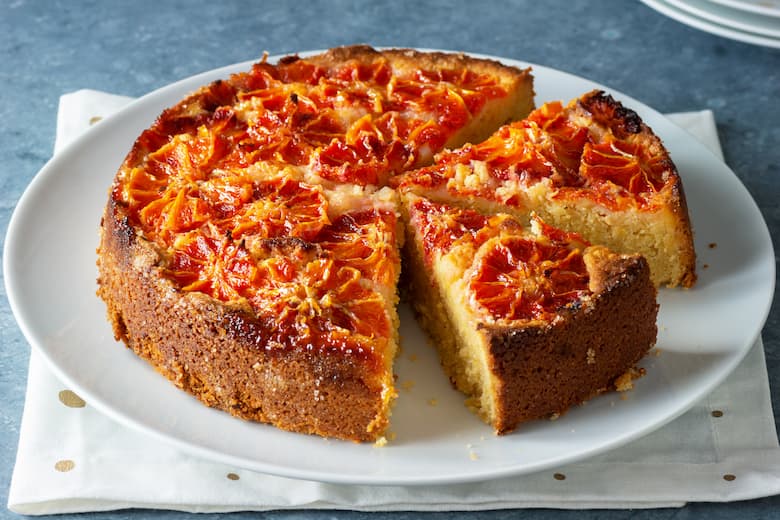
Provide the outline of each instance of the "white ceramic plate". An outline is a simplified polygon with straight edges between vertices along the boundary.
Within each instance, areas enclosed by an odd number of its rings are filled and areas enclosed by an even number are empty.
[[[780,0],[710,0],[710,1],[745,11],[760,14],[766,16],[780,17]]]
[[[344,483],[419,485],[472,481],[532,472],[583,459],[626,443],[666,424],[707,394],[733,370],[757,338],[769,310],[774,285],[774,257],[768,231],[756,204],[733,173],[696,140],[653,110],[614,90],[610,93],[632,107],[663,137],[685,181],[700,257],[700,281],[693,290],[661,290],[658,346],[662,352],[643,361],[648,373],[622,401],[618,395],[604,395],[554,421],[535,421],[509,436],[497,437],[463,406],[463,397],[451,389],[434,355],[407,308],[401,307],[403,352],[398,362],[399,394],[391,428],[396,439],[383,448],[284,432],[269,426],[242,421],[206,407],[172,385],[112,338],[103,303],[95,296],[95,252],[99,220],[114,173],[135,138],[165,108],[202,84],[250,66],[245,63],[198,75],[149,94],[99,124],[51,160],[32,181],[17,206],[9,226],[4,261],[8,298],[22,331],[55,372],[69,386],[97,408],[118,421],[201,456],[253,470],[290,477]],[[603,88],[593,82],[541,66],[534,66],[538,102],[577,97],[593,88]],[[513,65],[526,66],[513,60],[502,60]]]
[[[735,9],[705,0],[665,0],[670,4],[694,16],[737,30],[780,39],[780,18],[766,16],[748,11]]]
[[[674,5],[669,2],[662,0],[641,0],[643,3],[661,13],[679,22],[703,31],[737,41],[774,48],[780,48],[780,38],[762,35],[737,29],[731,26],[725,26],[720,24],[693,14]]]

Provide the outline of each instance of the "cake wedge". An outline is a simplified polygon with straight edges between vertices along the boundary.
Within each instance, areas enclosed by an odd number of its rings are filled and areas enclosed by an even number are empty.
[[[528,225],[505,213],[485,215],[471,209],[435,202],[412,193],[402,194],[402,205],[407,226],[406,257],[410,262],[411,292],[417,315],[438,348],[443,368],[455,386],[467,396],[467,404],[499,434],[510,432],[523,422],[564,413],[567,409],[613,387],[627,376],[656,341],[657,296],[646,260],[639,255],[617,254],[602,246],[590,245],[578,235],[553,228],[534,215]]]

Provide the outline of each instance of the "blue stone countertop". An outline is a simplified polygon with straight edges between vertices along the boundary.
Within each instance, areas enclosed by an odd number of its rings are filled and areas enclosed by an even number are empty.
[[[4,240],[9,218],[21,194],[52,153],[59,95],[86,87],[135,97],[202,71],[257,58],[265,50],[272,55],[362,42],[378,46],[408,46],[456,50],[497,55],[541,64],[582,76],[627,94],[663,112],[714,109],[726,160],[757,202],[775,239],[780,232],[780,50],[746,44],[701,32],[659,14],[638,1],[616,0],[571,1],[399,0],[392,2],[325,1],[289,3],[281,2],[133,0],[129,2],[0,0],[0,158],[0,240]],[[29,347],[16,323],[0,283],[0,505],[6,503],[17,443],[25,392]],[[539,510],[446,514],[450,517],[496,519],[523,518],[780,518],[780,496],[731,504],[691,504],[682,509],[622,511],[567,511]],[[777,297],[763,332],[776,424],[780,407],[780,301]],[[445,514],[379,513],[294,511],[256,514],[268,518],[412,518]],[[143,511],[95,513],[97,519],[179,518],[184,513]],[[18,516],[0,507],[0,518]]]

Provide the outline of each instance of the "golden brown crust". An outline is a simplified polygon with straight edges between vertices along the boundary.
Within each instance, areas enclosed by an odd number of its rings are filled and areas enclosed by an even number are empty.
[[[656,291],[650,280],[648,264],[640,257],[619,257],[608,262],[598,261],[588,267],[592,277],[603,282],[598,284],[603,290],[595,295],[591,308],[562,312],[560,321],[548,325],[523,328],[482,327],[490,345],[490,361],[498,384],[496,390],[498,404],[494,427],[498,433],[511,432],[522,422],[557,415],[597,394],[614,387],[615,380],[634,367],[654,344],[657,333],[655,319],[657,312]]]
[[[326,68],[339,66],[350,60],[356,60],[362,62],[369,62],[380,57],[385,57],[395,66],[416,70],[466,69],[480,73],[484,72],[497,77],[507,83],[514,83],[526,81],[530,75],[530,69],[522,70],[512,66],[506,65],[496,60],[473,57],[462,53],[430,52],[406,48],[397,48],[377,50],[367,45],[353,45],[333,48],[315,56],[306,57],[305,59]],[[298,58],[294,55],[283,59],[289,60]]]
[[[148,361],[165,377],[206,404],[245,419],[271,423],[283,429],[357,441],[374,441],[387,427],[389,402],[392,396],[387,394],[373,366],[359,356],[329,356],[305,350],[276,350],[267,348],[264,339],[275,324],[264,323],[240,305],[227,305],[197,293],[183,295],[160,274],[154,249],[136,235],[121,207],[109,202],[104,216],[99,261],[99,294],[106,303],[116,339],[121,339],[137,354]]]

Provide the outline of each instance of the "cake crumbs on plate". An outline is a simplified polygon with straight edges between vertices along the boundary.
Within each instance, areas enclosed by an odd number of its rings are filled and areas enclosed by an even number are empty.
[[[395,440],[397,436],[396,432],[392,431],[388,431],[386,434],[376,439],[372,447],[378,448],[382,448],[387,446],[389,442],[391,442]]]
[[[435,398],[430,398],[432,399],[428,399],[427,404],[431,406],[437,406],[438,404],[438,400]]]
[[[624,392],[634,389],[634,380],[635,380],[643,376],[645,372],[644,369],[633,367],[615,380],[615,389],[619,392]]]
[[[401,383],[401,387],[406,391],[411,391],[414,386],[415,386],[415,382],[412,380],[406,380]]]

